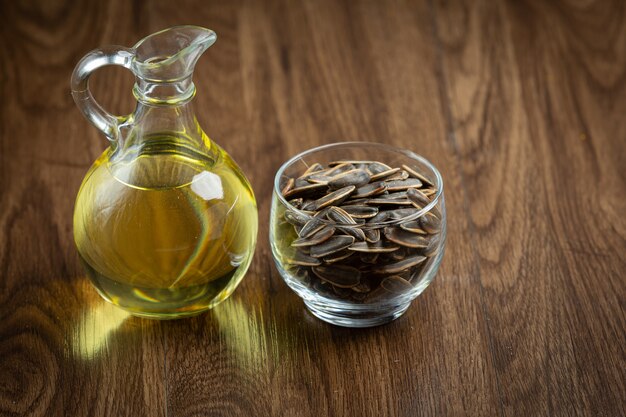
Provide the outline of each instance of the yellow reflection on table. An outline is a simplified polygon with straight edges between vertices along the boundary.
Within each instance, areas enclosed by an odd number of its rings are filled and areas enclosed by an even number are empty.
[[[72,347],[75,354],[83,359],[90,360],[98,356],[101,352],[107,348],[109,335],[118,328],[131,314],[106,302],[101,302],[93,306],[81,316],[73,329],[72,340]]]
[[[250,312],[236,295],[215,308],[210,313],[217,323],[219,331],[224,340],[231,350],[235,351],[237,357],[242,359],[247,365],[260,366],[264,365],[268,359],[268,355],[267,336],[261,309],[256,309],[252,308]]]

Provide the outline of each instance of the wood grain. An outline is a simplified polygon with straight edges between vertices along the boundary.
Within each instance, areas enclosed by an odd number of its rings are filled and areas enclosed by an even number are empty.
[[[626,125],[626,7],[620,1],[368,1],[260,2],[138,1],[83,2],[41,1],[0,3],[0,276],[0,416],[600,416],[625,416],[626,382]],[[80,116],[69,95],[69,77],[75,64],[89,49],[108,44],[131,45],[150,32],[181,23],[207,26],[218,32],[218,42],[202,57],[195,74],[197,115],[206,132],[235,158],[250,178],[259,204],[260,227],[258,247],[249,274],[231,298],[207,314],[183,321],[161,322],[132,318],[101,300],[84,277],[73,246],[71,223],[74,198],[86,170],[106,146],[105,139]],[[395,323],[367,330],[339,329],[316,320],[282,281],[273,265],[267,240],[272,176],[286,158],[309,147],[341,140],[379,141],[414,150],[432,160],[444,175],[448,220],[448,245],[436,282]],[[106,68],[93,77],[94,93],[106,108],[122,115],[132,110],[132,78],[125,71]]]
[[[461,161],[464,199],[468,211],[480,266],[479,272],[498,382],[503,415],[623,415],[626,390],[624,296],[626,288],[624,256],[626,185],[624,127],[615,121],[624,106],[626,11],[623,3],[590,2],[583,4],[560,2],[483,2],[468,4],[438,2],[436,6],[437,26],[446,94],[450,104],[451,140]]]

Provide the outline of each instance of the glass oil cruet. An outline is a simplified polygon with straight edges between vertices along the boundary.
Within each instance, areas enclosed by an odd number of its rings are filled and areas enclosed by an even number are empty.
[[[92,51],[78,63],[73,73],[71,84],[73,98],[88,120],[104,133],[111,144],[88,170],[78,193],[74,215],[74,236],[79,255],[92,282],[105,299],[135,315],[154,318],[175,318],[194,315],[211,308],[228,297],[239,283],[249,266],[255,248],[258,223],[256,203],[250,184],[240,169],[227,153],[207,137],[197,122],[192,106],[195,89],[192,79],[195,64],[203,52],[216,41],[216,34],[211,30],[194,26],[178,26],[147,36],[131,48],[112,46]],[[122,116],[109,115],[95,100],[89,90],[88,82],[91,72],[105,65],[118,65],[130,69],[137,79],[132,91],[138,102],[133,114]]]

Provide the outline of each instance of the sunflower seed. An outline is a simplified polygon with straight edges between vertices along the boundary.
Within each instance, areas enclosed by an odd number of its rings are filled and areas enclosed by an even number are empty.
[[[293,198],[310,196],[317,195],[322,191],[327,189],[327,186],[324,184],[312,184],[307,182],[307,185],[302,186],[293,188],[286,193],[284,197],[289,199]]]
[[[429,188],[425,188],[421,190],[423,193],[425,195],[430,198],[432,195],[436,194],[437,190]]]
[[[410,208],[404,208],[396,209],[388,211],[388,218],[392,220],[400,220],[415,214],[420,210],[417,209],[412,207]]]
[[[378,208],[359,205],[346,205],[341,207],[345,212],[353,218],[362,219],[366,219],[371,218],[377,215],[379,211]]]
[[[396,192],[385,194],[382,196],[380,196],[380,198],[391,199],[406,199],[407,197],[407,191],[398,191],[400,192]]]
[[[440,248],[440,235],[435,235],[430,237],[428,244],[424,250],[422,252],[423,255],[427,257],[432,257],[436,254],[437,254]]]
[[[423,229],[430,234],[434,234],[439,232],[441,228],[441,223],[439,219],[433,214],[429,212],[424,214],[420,219],[420,224]]]
[[[310,183],[320,184],[327,185],[329,182],[333,177],[328,176],[324,174],[312,174],[306,178],[306,181]]]
[[[375,243],[379,241],[380,239],[380,229],[365,229],[364,231],[365,237],[365,241],[369,243]]]
[[[422,236],[414,233],[409,232],[400,228],[394,227],[386,227],[384,230],[384,234],[386,238],[390,241],[395,243],[399,245],[411,248],[426,248],[428,244],[428,240]]]
[[[299,237],[306,238],[311,236],[325,227],[325,223],[321,219],[317,218],[312,218],[305,223],[299,233]]]
[[[406,222],[400,224],[400,228],[401,228],[409,232],[418,234],[423,235],[427,235],[428,233],[424,230],[421,227],[419,219],[417,219]]]
[[[369,199],[367,198],[358,198],[356,199],[348,199],[344,201],[341,205],[365,205]]]
[[[334,167],[340,165],[353,164],[351,165],[366,164],[375,163],[375,161],[359,160],[339,160],[337,161],[333,161],[328,163],[329,168],[330,167]]]
[[[355,163],[352,165],[354,165],[356,169],[360,169],[365,170],[369,175],[373,174],[369,171],[368,167],[370,165],[367,163]]]
[[[367,221],[368,224],[377,224],[385,221],[389,219],[390,213],[389,211],[379,211],[379,213]]]
[[[281,193],[283,196],[287,194],[290,190],[294,188],[295,182],[294,178],[289,178],[289,179],[283,188],[282,187]]]
[[[380,194],[386,191],[386,186],[385,182],[375,182],[364,185],[356,189],[356,191],[352,194],[351,198],[359,198],[368,197]]]
[[[292,206],[298,209],[300,209],[303,203],[303,199],[301,198],[295,198],[297,199],[292,199],[288,201]]]
[[[396,274],[404,271],[425,261],[428,258],[418,255],[408,257],[398,262],[388,264],[379,266],[372,269],[371,272],[377,274]]]
[[[297,212],[289,210],[285,212],[284,216],[286,221],[291,224],[295,226],[304,226],[310,219],[309,217],[304,215]]]
[[[373,161],[375,162],[370,162],[368,165],[368,169],[372,175],[380,174],[380,173],[391,170],[392,168],[387,165],[380,162],[379,162]]]
[[[315,205],[315,211],[325,207],[332,205],[338,205],[350,195],[356,188],[355,186],[351,185],[330,193],[316,200]]]
[[[332,206],[328,208],[328,211],[326,215],[328,219],[340,224],[350,224],[354,225],[358,223],[353,219],[353,218],[344,208]]]
[[[433,186],[434,185],[432,181],[431,181],[426,177],[422,174],[418,172],[418,170],[411,167],[407,165],[402,165],[402,168],[407,171],[410,175],[411,176],[420,180],[425,184],[429,186]]]
[[[318,231],[311,235],[307,237],[302,237],[297,239],[292,242],[291,246],[296,247],[313,246],[321,243],[325,241],[330,238],[334,234],[336,230],[333,226],[325,225]]]
[[[327,207],[323,209],[315,212],[314,213],[312,216],[312,217],[320,219],[324,219],[329,209],[328,207]]]
[[[387,191],[391,192],[394,191],[400,191],[407,190],[410,188],[418,188],[422,186],[422,182],[418,179],[414,178],[409,178],[404,180],[394,180],[386,182],[387,187]]]
[[[358,241],[365,241],[366,237],[364,231],[358,227],[342,226],[337,225],[337,230],[345,234],[353,237]]]
[[[315,200],[304,200],[300,206],[300,208],[301,210],[310,211],[314,209],[315,205]]]
[[[385,177],[385,181],[390,181],[405,180],[409,178],[409,174],[407,171],[401,170],[400,171],[394,174],[387,177]]]
[[[379,198],[373,198],[368,200],[366,204],[373,205],[381,205],[404,206],[412,204],[410,200],[406,199],[392,198],[381,197]]]
[[[334,236],[322,243],[311,247],[310,254],[312,257],[319,258],[327,256],[338,252],[351,246],[355,242],[355,238],[351,236],[339,235],[341,236]]]
[[[395,174],[400,171],[400,168],[393,168],[385,171],[380,172],[371,176],[371,181],[377,181],[385,178]]]
[[[359,270],[353,267],[341,265],[335,265],[333,266],[317,266],[312,268],[313,272],[321,279],[328,282],[337,287],[342,288],[351,288],[356,286],[360,283],[361,273]]]
[[[308,186],[310,183],[304,178],[296,178],[294,184],[294,188],[299,188]]]
[[[296,251],[293,257],[287,259],[287,263],[292,265],[309,266],[317,266],[321,264],[320,260],[309,256],[305,254],[300,251]]]
[[[401,248],[396,244],[382,240],[375,243],[361,242],[355,242],[348,248],[353,251],[371,253],[387,253],[392,252]]]
[[[403,294],[414,289],[410,282],[399,276],[394,275],[385,278],[381,283],[381,287],[387,291],[394,294]]]
[[[323,170],[324,169],[322,165],[321,164],[316,162],[307,168],[307,169],[303,174],[302,176],[305,176],[312,173]]]
[[[409,199],[416,207],[421,209],[430,203],[430,199],[421,191],[415,188],[412,188],[407,190],[406,194]]]
[[[386,290],[379,286],[378,286],[369,292],[365,298],[365,302],[373,303],[384,300],[384,299],[388,298],[390,293],[389,294]]]
[[[333,189],[337,189],[348,186],[353,185],[357,187],[367,184],[370,180],[370,174],[364,170],[360,169],[353,169],[351,170],[342,172],[334,176],[328,181],[328,185]]]
[[[347,249],[345,249],[341,251],[324,257],[322,259],[324,263],[329,264],[344,260],[349,257],[355,254],[351,251]]]
[[[342,163],[331,168],[326,171],[325,172],[326,175],[331,176],[331,177],[343,172],[351,170],[355,168],[353,164],[349,163]]]

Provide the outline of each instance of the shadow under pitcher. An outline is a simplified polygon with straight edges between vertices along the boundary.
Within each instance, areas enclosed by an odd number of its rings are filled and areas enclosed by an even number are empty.
[[[77,196],[74,214],[74,236],[79,255],[92,282],[105,299],[135,315],[163,319],[184,317],[198,314],[217,305],[232,293],[249,267],[256,243],[258,224],[256,203],[250,184],[240,169],[225,151],[209,139],[198,124],[191,104],[196,90],[191,78],[199,56],[217,40],[214,31],[194,26],[177,26],[148,36],[131,48],[112,46],[92,51],[79,62],[72,75],[71,86],[73,98],[88,120],[106,136],[111,144],[95,162],[86,175]],[[96,103],[88,88],[89,77],[94,70],[107,65],[118,65],[130,69],[137,79],[132,92],[137,100],[135,111],[126,117],[109,114]]]

